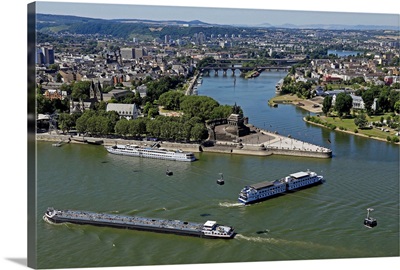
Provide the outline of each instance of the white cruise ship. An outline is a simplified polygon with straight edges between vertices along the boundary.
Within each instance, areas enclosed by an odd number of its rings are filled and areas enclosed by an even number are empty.
[[[275,196],[284,194],[286,192],[293,191],[314,185],[321,184],[324,180],[322,175],[318,175],[314,172],[308,170],[305,172],[301,171],[299,172],[293,173],[283,178],[273,181],[267,181],[255,184],[248,186],[246,186],[240,191],[238,199],[240,203],[249,204],[265,200],[271,198]]]
[[[107,146],[106,149],[108,152],[114,154],[131,156],[149,158],[171,160],[178,161],[191,162],[196,160],[194,154],[190,152],[184,152],[180,150],[173,151],[162,148],[142,147],[135,145],[126,144],[126,145],[117,144],[113,146]]]

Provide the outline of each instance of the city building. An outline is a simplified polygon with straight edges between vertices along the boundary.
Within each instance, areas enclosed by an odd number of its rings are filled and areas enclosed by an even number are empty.
[[[107,106],[106,111],[116,111],[122,119],[122,116],[128,120],[137,118],[139,114],[139,111],[136,105],[137,104],[131,104],[113,103],[108,103]]]
[[[54,50],[52,46],[39,46],[36,51],[36,64],[41,65],[47,65],[54,64],[55,61]]]
[[[120,49],[122,60],[127,60],[134,59],[135,57],[135,49],[131,48],[122,48]]]

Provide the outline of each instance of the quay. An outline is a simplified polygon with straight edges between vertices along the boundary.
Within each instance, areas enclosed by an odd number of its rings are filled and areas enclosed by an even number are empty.
[[[273,155],[280,155],[304,157],[323,158],[332,158],[332,150],[321,146],[298,140],[289,136],[285,136],[266,130],[255,127],[251,125],[247,125],[250,129],[250,134],[231,140],[226,139],[212,141],[212,146],[201,147],[204,152],[212,152],[236,154],[266,156]],[[223,134],[227,125],[219,125],[214,127],[216,134]]]
[[[286,136],[280,135],[270,131],[260,129],[249,124],[251,132],[249,135],[242,136],[239,140],[226,139],[222,140],[209,140],[202,144],[196,143],[180,143],[160,141],[158,143],[164,148],[171,150],[181,149],[184,151],[188,151],[196,153],[206,152],[230,154],[249,155],[261,156],[280,155],[319,158],[332,158],[332,151],[327,148],[302,141]],[[91,141],[97,142],[101,141],[104,146],[111,146],[117,144],[135,144],[141,146],[151,145],[155,142],[133,140],[117,138],[95,138],[91,137]],[[67,140],[71,139],[70,143],[82,143],[82,139],[77,136],[72,137],[68,135],[41,133],[36,135],[36,140],[41,141],[58,142],[61,140]],[[224,125],[216,126],[217,132],[223,132]]]

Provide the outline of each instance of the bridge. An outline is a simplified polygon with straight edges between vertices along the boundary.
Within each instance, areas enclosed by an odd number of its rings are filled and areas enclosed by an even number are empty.
[[[232,70],[232,76],[235,76],[235,70],[239,70],[241,74],[245,73],[249,71],[255,70],[261,73],[261,72],[266,71],[289,71],[291,67],[292,66],[278,66],[280,65],[272,66],[267,66],[247,67],[240,67],[232,65],[233,66],[220,65],[218,66],[208,66],[200,68],[201,73],[202,73],[207,76],[210,75],[210,71],[214,71],[214,76],[218,76],[219,71],[223,70],[222,71],[224,76],[226,76],[228,70]]]
[[[258,59],[252,58],[225,58],[221,59],[217,59],[215,60],[217,65],[222,64],[240,64],[249,62],[257,60]],[[275,62],[278,65],[291,64],[295,64],[300,62],[304,60],[305,58],[306,57],[302,58],[267,58],[266,60]]]
[[[301,58],[268,58],[267,60],[276,63],[268,66],[242,67],[243,63],[251,62],[257,60],[253,58],[232,58],[216,59],[214,63],[211,65],[200,68],[200,70],[205,76],[210,75],[210,71],[214,71],[216,77],[222,69],[223,76],[227,76],[227,70],[232,70],[233,73],[232,76],[235,76],[235,71],[239,70],[242,74],[252,70],[256,70],[260,73],[264,71],[289,71],[292,65],[302,61],[306,58]]]

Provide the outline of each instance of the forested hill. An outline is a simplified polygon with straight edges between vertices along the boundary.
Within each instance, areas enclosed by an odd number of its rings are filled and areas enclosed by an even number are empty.
[[[162,38],[166,35],[177,36],[191,36],[202,31],[205,35],[216,34],[237,34],[244,31],[236,27],[226,26],[210,25],[200,21],[162,21],[144,20],[126,19],[110,20],[89,18],[63,15],[37,14],[37,31],[48,34],[68,32],[72,34],[91,34],[110,35],[117,38],[129,38],[135,35],[146,36],[154,38]],[[246,31],[252,31],[248,27]]]

